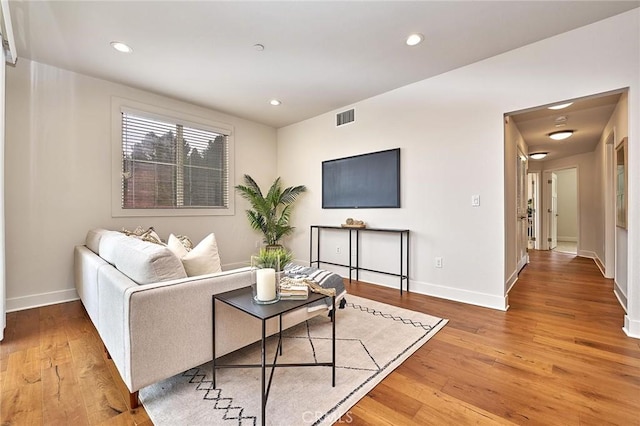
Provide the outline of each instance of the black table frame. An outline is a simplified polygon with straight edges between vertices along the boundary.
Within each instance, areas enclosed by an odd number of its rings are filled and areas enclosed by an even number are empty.
[[[356,276],[356,281],[359,281],[359,272],[360,270],[393,276],[400,278],[400,293],[402,296],[403,290],[403,281],[406,281],[406,291],[409,292],[409,250],[410,246],[409,242],[410,230],[406,229],[370,228],[360,228],[322,225],[310,225],[310,267],[314,264],[319,268],[321,263],[337,266],[346,267],[349,269],[349,282],[352,283],[352,271],[355,270]],[[377,232],[399,234],[400,238],[400,270],[399,274],[390,272],[359,267],[360,232]],[[324,229],[348,231],[349,241],[349,265],[329,262],[321,260],[320,251],[320,231]],[[356,258],[356,264],[352,266],[352,236],[355,232]],[[316,228],[316,250],[317,258],[313,260],[313,252],[314,230]]]
[[[328,297],[317,293],[310,293],[307,300],[282,300],[273,304],[263,305],[254,303],[251,287],[245,287],[239,289],[212,295],[212,335],[213,339],[212,348],[212,383],[214,390],[216,386],[216,370],[223,368],[261,368],[261,403],[262,425],[265,425],[266,417],[266,406],[274,372],[276,367],[293,367],[326,366],[332,367],[332,387],[335,387],[335,335],[336,313],[336,297],[332,295],[332,310],[331,314],[332,328],[332,362],[294,363],[277,364],[278,356],[282,354],[282,315],[291,311]],[[215,324],[215,310],[216,300],[220,301],[260,320],[261,320],[261,364],[217,364],[215,354],[216,339]],[[279,316],[278,342],[274,359],[270,365],[266,363],[266,320]],[[266,367],[272,367],[268,383],[266,381]]]

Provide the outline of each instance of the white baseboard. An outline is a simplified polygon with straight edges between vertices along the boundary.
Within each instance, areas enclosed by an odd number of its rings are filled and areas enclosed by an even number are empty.
[[[627,298],[625,294],[622,291],[618,284],[614,281],[614,294],[625,312],[626,313],[628,313],[627,308]]]
[[[585,250],[578,250],[577,254],[578,256],[592,259],[596,259],[597,257],[596,253],[591,251]]]
[[[604,278],[605,277],[606,279],[606,274],[605,267],[601,260],[597,254],[596,255],[593,259],[596,265],[601,272]]]
[[[631,320],[627,314],[624,318],[624,323],[623,330],[627,336],[634,338],[640,339],[640,320]]]
[[[606,269],[603,263],[597,254],[597,253],[591,251],[583,250],[579,250],[577,254],[578,256],[593,259],[596,265],[600,271],[604,278],[610,278],[612,277],[607,277],[606,273]]]
[[[412,280],[410,283],[410,292],[469,304],[504,311],[506,311],[508,306],[507,297],[490,295],[488,294],[453,288],[429,283],[419,282]],[[391,285],[367,281],[368,283],[385,287],[397,289],[399,291],[398,285]]]
[[[63,290],[52,292],[6,299],[6,308],[7,312],[17,311],[55,304],[67,302],[80,299],[75,289],[76,288]]]
[[[509,277],[505,283],[505,293],[509,294],[509,292],[515,284],[517,282],[518,278],[519,271],[514,271],[510,277]]]
[[[499,310],[506,311],[508,306],[507,297],[502,295],[498,296],[461,289],[421,282],[411,281],[410,286],[411,291],[414,292],[427,295],[470,304]]]
[[[557,239],[557,241],[568,242],[577,242],[577,237],[563,236],[558,236]]]

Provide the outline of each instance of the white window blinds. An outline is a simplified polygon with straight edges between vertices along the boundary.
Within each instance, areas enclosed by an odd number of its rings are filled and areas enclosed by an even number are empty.
[[[229,169],[228,136],[222,133],[189,126],[166,119],[152,118],[122,110],[122,192],[121,205],[123,209],[136,209],[227,208],[229,203]]]

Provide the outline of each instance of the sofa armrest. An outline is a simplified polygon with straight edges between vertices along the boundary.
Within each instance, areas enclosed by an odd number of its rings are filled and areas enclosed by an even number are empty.
[[[135,391],[143,387],[212,360],[212,311],[211,302],[213,294],[244,287],[250,285],[251,274],[248,267],[225,272],[169,282],[126,288],[123,310],[125,316],[124,323],[128,324],[128,334],[127,343],[129,347],[131,377],[125,380],[131,391]],[[236,320],[239,313],[230,308],[225,312],[216,313],[216,317],[223,320],[215,323],[222,333],[233,333],[236,341],[236,334],[246,332],[247,321],[246,315],[241,321]]]
[[[139,287],[136,283],[113,267],[102,267],[98,271],[98,297],[99,303],[97,329],[102,340],[126,384],[130,382],[129,330],[126,324],[128,316],[123,305],[128,289]]]
[[[99,309],[98,296],[98,271],[109,264],[86,247],[77,245],[74,249],[74,279],[76,290],[90,318],[97,328],[99,318],[98,313]]]

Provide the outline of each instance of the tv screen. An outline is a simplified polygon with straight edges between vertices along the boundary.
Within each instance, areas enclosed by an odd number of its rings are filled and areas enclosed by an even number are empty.
[[[400,148],[376,152],[322,162],[322,208],[400,208]]]

